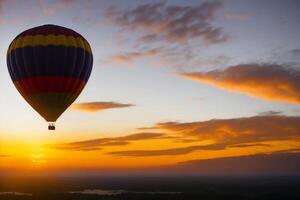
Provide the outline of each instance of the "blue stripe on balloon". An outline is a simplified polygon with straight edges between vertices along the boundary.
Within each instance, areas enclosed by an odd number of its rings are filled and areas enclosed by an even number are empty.
[[[7,55],[7,61],[9,72],[13,80],[14,81],[26,78],[38,76],[65,76],[77,78],[87,81],[90,75],[92,68],[93,58],[92,54],[88,52],[81,48],[49,45],[50,46],[28,46],[21,48],[17,48]]]

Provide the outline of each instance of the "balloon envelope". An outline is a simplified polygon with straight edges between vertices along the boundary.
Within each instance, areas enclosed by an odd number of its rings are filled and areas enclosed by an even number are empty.
[[[17,89],[24,98],[46,121],[55,122],[62,113],[72,104],[82,91],[90,76],[93,62],[93,55],[89,44],[86,39],[76,32],[70,29],[64,27],[53,25],[45,25],[36,27],[23,32],[16,37],[10,45],[7,54],[7,63],[9,72],[12,80]]]

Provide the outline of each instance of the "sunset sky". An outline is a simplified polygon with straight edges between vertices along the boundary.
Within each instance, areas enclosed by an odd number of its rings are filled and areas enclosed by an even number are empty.
[[[262,160],[261,156],[287,155],[300,151],[300,2],[296,0],[244,0],[204,1],[196,0],[134,1],[116,0],[112,1],[92,0],[0,0],[0,130],[0,171],[7,171],[39,170],[43,171],[94,170],[119,170],[154,169],[180,165],[201,160],[215,159],[222,166],[222,158],[232,157],[244,159],[245,156],[260,157],[257,162]],[[77,100],[59,119],[56,124],[57,131],[49,132],[45,120],[29,106],[15,88],[8,73],[6,61],[6,51],[11,41],[22,31],[44,24],[54,24],[70,28],[83,35],[89,42],[93,51],[94,61],[92,74],[84,90]],[[186,171],[184,166],[178,170]]]

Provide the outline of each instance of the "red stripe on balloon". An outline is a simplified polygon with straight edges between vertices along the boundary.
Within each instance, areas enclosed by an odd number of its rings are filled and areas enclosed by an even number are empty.
[[[39,77],[33,77],[21,79],[14,82],[15,85],[22,95],[26,95],[53,92],[62,93],[79,94],[82,90],[84,87],[86,83],[86,81],[76,78],[71,77],[53,76],[41,76]]]

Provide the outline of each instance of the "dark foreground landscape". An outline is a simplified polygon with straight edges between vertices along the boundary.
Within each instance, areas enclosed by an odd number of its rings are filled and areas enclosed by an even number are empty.
[[[300,199],[300,176],[254,177],[161,177],[109,177],[105,176],[93,177],[77,177],[44,178],[38,177],[13,178],[1,177],[0,186],[0,199],[3,200],[89,200],[99,200],[103,199],[108,200],[117,200],[121,199],[136,200],[158,200],[160,199],[167,200],[220,199],[260,199],[264,200],[269,199]]]

